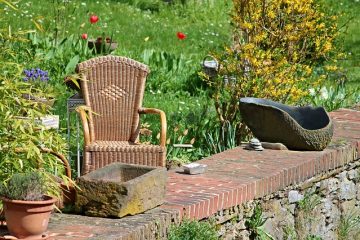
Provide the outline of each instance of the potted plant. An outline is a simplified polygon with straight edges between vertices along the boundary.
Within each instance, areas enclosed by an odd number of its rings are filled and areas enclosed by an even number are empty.
[[[38,124],[38,119],[48,114],[49,109],[25,99],[24,96],[38,93],[41,95],[45,88],[51,88],[44,75],[43,83],[38,84],[29,79],[23,82],[24,75],[23,66],[12,59],[17,59],[17,55],[11,47],[16,45],[19,37],[15,32],[10,35],[5,33],[5,29],[1,28],[0,33],[8,42],[13,44],[0,44],[0,58],[1,62],[0,67],[0,130],[0,185],[7,185],[13,174],[39,171],[46,180],[47,183],[51,183],[53,187],[48,188],[49,193],[53,196],[61,196],[61,192],[56,191],[59,185],[54,176],[57,176],[69,188],[75,185],[71,178],[70,171],[65,158],[61,159],[58,156],[67,154],[68,143],[59,130],[51,129],[46,129]],[[25,116],[29,119],[24,126],[24,120],[19,118],[19,116]],[[0,199],[0,209],[2,209],[2,202]]]
[[[66,154],[67,146],[66,140],[58,130],[54,129],[47,129],[38,123],[38,119],[45,116],[49,111],[38,104],[34,104],[25,99],[23,95],[29,95],[40,91],[34,84],[29,88],[29,83],[21,80],[24,71],[19,67],[13,68],[14,64],[5,62],[0,67],[0,105],[0,161],[1,165],[0,172],[0,184],[8,185],[8,182],[14,174],[21,173],[40,171],[42,174],[53,187],[48,189],[51,193],[51,195],[61,197],[61,192],[56,191],[59,183],[54,176],[57,176],[68,188],[74,186],[74,182],[71,179],[71,172],[67,160],[60,157]],[[26,124],[19,116],[27,116]],[[2,204],[0,200],[0,210]]]
[[[88,47],[91,49],[96,49],[96,53],[109,53],[113,51],[117,48],[117,42],[116,42],[112,39],[113,38],[108,36],[106,37],[105,38],[103,34],[103,37],[99,37],[96,39],[89,39],[88,42]]]
[[[13,175],[6,185],[4,183],[0,188],[0,195],[2,198],[7,226],[8,229],[11,235],[20,239],[42,239],[48,237],[44,234],[47,229],[50,216],[53,206],[57,199],[48,195],[49,190],[49,186],[40,172],[29,172],[27,173],[18,173]]]

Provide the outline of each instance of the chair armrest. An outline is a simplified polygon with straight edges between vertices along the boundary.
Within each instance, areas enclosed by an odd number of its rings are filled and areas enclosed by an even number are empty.
[[[86,106],[78,106],[76,109],[76,111],[79,115],[83,126],[84,138],[84,142],[85,146],[90,144],[92,141],[90,132],[89,123],[90,119],[88,117],[88,112],[91,111],[90,107]]]
[[[70,180],[71,178],[71,168],[68,161],[67,160],[63,155],[51,149],[43,147],[38,147],[40,151],[40,152],[44,153],[48,153],[53,155],[57,157],[63,163],[65,170],[66,175]],[[17,148],[16,147],[15,152],[19,153],[23,153],[28,151],[24,148]]]
[[[161,132],[160,133],[160,146],[165,147],[166,143],[166,139],[167,125],[166,116],[164,112],[158,109],[150,108],[140,108],[139,111],[140,114],[156,114],[160,115]]]

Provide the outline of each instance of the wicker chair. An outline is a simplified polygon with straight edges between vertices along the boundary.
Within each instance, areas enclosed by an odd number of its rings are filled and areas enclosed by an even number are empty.
[[[84,156],[81,175],[85,174],[114,162],[119,162],[152,166],[165,166],[166,152],[166,117],[164,112],[160,110],[151,108],[142,108],[142,102],[144,91],[146,78],[149,72],[149,68],[143,64],[127,58],[126,57],[110,56],[97,57],[78,64],[77,68],[81,81],[81,89],[85,102],[86,106],[81,106],[77,108],[83,126],[84,136]],[[139,114],[159,114],[161,122],[160,145],[148,145],[136,143],[139,133]]]

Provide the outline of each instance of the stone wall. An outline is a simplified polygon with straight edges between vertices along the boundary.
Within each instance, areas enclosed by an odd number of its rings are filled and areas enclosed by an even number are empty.
[[[236,206],[219,212],[215,215],[216,222],[220,228],[219,232],[222,239],[241,239],[245,240],[249,239],[250,229],[246,226],[245,222],[251,218],[256,204],[260,204],[262,211],[262,217],[267,220],[261,228],[275,239],[321,239],[325,240],[332,239],[341,239],[338,231],[343,230],[342,239],[360,239],[360,224],[356,225],[360,220],[360,162],[354,162],[343,167],[332,171],[326,174],[314,177],[298,185],[289,187],[283,190],[256,200],[250,201],[240,206]]]
[[[56,215],[50,221],[49,232],[56,240],[81,239],[151,240],[165,239],[172,223],[180,223],[183,218],[198,220],[215,219],[222,239],[250,239],[249,235],[256,233],[265,235],[269,233],[275,239],[286,239],[327,240],[338,239],[338,230],[343,229],[346,234],[352,229],[345,230],[343,222],[353,224],[350,220],[360,216],[359,204],[360,194],[359,184],[360,146],[360,111],[348,109],[340,109],[330,113],[334,126],[334,135],[329,146],[324,151],[280,151],[267,149],[263,151],[248,151],[241,146],[208,157],[197,162],[208,165],[207,172],[197,175],[183,174],[180,169],[166,172],[168,177],[164,204],[145,213],[118,219],[88,217],[68,214]],[[258,203],[264,212],[257,217],[258,223],[265,219],[264,224],[254,224],[251,232],[248,219],[254,219],[254,208]],[[360,239],[353,227],[351,234],[340,239]],[[307,239],[311,235],[318,236]]]

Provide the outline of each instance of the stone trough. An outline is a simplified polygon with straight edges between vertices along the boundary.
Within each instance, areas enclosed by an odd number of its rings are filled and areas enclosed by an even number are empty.
[[[77,191],[76,202],[75,207],[77,211],[89,216],[108,217],[122,217],[128,215],[133,215],[138,214],[162,204],[164,200],[167,175],[165,168],[117,163],[113,163],[83,176],[78,179],[78,185],[81,190]]]

